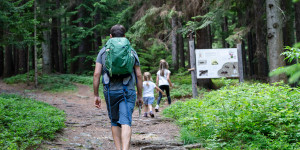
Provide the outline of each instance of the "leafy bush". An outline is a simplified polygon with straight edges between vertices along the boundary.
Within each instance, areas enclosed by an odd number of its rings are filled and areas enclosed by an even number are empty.
[[[280,55],[286,55],[285,60],[287,60],[291,63],[292,61],[296,61],[296,64],[294,64],[290,66],[282,67],[278,68],[275,70],[269,73],[270,76],[274,76],[282,74],[285,74],[289,76],[289,83],[300,83],[300,65],[299,61],[300,57],[300,45],[299,43],[294,46],[296,47],[290,47],[288,46],[284,48],[287,50]]]
[[[65,122],[65,116],[64,112],[60,110],[45,103],[22,97],[14,95],[5,95],[1,94],[0,97],[0,149],[26,149],[31,148],[41,143],[42,140],[47,139],[54,139],[55,135],[55,132],[65,127],[64,120]]]
[[[230,79],[224,78],[221,78],[217,79],[212,79],[212,81],[213,83],[216,88],[219,88],[230,85],[238,85],[239,81],[239,79]]]
[[[257,84],[242,84],[238,86],[226,86],[217,91],[206,93],[203,99],[194,99],[184,102],[179,101],[164,110],[163,115],[176,119],[178,124],[182,127],[181,134],[181,138],[186,144],[199,142],[204,144],[209,149],[292,149],[300,149],[300,105],[299,101],[300,97],[300,89],[290,87],[283,85],[271,86],[267,84]]]

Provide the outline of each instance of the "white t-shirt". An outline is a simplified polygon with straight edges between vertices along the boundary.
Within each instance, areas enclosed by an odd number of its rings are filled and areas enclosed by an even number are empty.
[[[158,78],[159,76],[159,86],[162,85],[169,85],[169,83],[167,79],[168,74],[172,73],[167,69],[164,69],[164,76],[161,76],[160,71],[160,69],[157,73]]]
[[[156,86],[156,84],[151,81],[144,81],[143,84],[143,97],[154,97],[154,90]],[[148,86],[147,84],[148,82]]]

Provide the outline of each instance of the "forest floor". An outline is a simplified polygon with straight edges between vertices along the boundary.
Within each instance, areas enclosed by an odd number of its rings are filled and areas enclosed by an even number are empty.
[[[32,98],[49,104],[62,110],[66,113],[66,122],[65,120],[66,128],[57,133],[57,138],[52,141],[44,141],[38,149],[45,150],[83,150],[87,149],[106,150],[110,150],[115,149],[111,133],[110,122],[108,118],[105,101],[102,101],[101,110],[94,107],[93,93],[91,88],[85,85],[77,84],[78,90],[65,92],[53,93],[34,89],[32,85],[21,84],[9,85],[0,80],[0,93],[17,94]],[[139,116],[138,109],[135,109],[133,115],[131,147],[132,150],[144,149],[185,149],[179,139],[179,129],[172,120],[163,118],[161,112],[155,113],[155,118],[146,118],[142,116],[143,110],[140,119]],[[165,104],[163,107],[168,105]]]

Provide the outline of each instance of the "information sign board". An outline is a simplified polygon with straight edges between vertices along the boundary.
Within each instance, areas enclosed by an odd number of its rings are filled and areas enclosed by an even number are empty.
[[[197,77],[198,79],[211,78],[232,77],[235,78],[235,77],[239,77],[238,62],[238,55],[237,48],[225,48],[223,49],[197,49],[195,50],[196,58],[196,63]]]

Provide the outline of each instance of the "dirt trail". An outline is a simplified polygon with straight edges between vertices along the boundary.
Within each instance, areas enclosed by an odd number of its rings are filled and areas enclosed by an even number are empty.
[[[110,123],[107,114],[106,105],[103,100],[101,110],[94,108],[93,94],[91,88],[85,85],[77,84],[79,90],[70,92],[54,93],[45,92],[40,90],[36,90],[31,86],[27,86],[26,84],[10,85],[5,84],[0,79],[0,93],[15,93],[36,99],[37,100],[45,102],[65,111],[67,117],[65,122],[67,127],[57,134],[57,138],[53,141],[45,141],[40,147],[41,150],[47,149],[54,150],[83,150],[87,149],[106,150],[111,150],[115,149],[111,134]],[[168,119],[163,119],[160,113],[155,113],[155,118],[150,118],[138,117],[138,110],[136,109],[133,114],[132,133],[131,148],[132,150],[147,149],[184,149],[181,142],[178,141],[179,131],[178,127]]]

